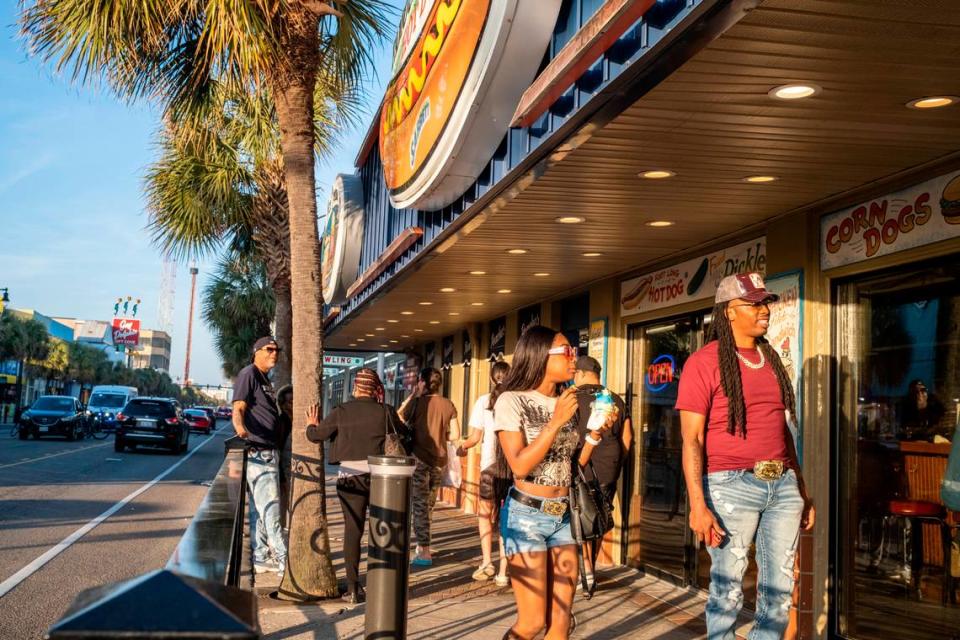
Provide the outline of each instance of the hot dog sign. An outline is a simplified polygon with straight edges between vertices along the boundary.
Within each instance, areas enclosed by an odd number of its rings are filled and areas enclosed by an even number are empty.
[[[633,315],[679,304],[714,297],[719,281],[724,277],[738,273],[754,271],[765,273],[766,261],[766,251],[765,236],[723,250],[625,281],[620,285],[621,316]]]
[[[901,191],[825,216],[821,221],[821,268],[828,269],[928,244],[960,235],[960,172],[953,172]]]
[[[551,36],[562,0],[407,0],[395,45],[391,80],[384,97],[379,124],[379,143],[385,179],[394,207],[439,210],[460,197],[482,172],[506,133],[514,111],[522,95],[535,76]]]

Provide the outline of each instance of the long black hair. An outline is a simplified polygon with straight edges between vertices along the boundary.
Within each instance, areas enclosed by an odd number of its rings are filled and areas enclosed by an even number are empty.
[[[728,400],[728,433],[746,438],[746,408],[743,394],[742,379],[737,354],[737,349],[730,322],[727,317],[728,301],[714,306],[708,340],[718,340],[718,357],[722,388]],[[795,416],[795,396],[789,376],[778,354],[765,338],[759,337],[755,340],[760,351],[773,368],[780,390],[782,401],[791,416]]]
[[[540,386],[544,379],[549,358],[549,352],[558,333],[553,329],[540,325],[535,325],[527,329],[518,340],[510,370],[502,385],[502,391],[526,391],[534,389]]]
[[[503,383],[511,368],[509,363],[502,361],[498,361],[491,366],[490,375],[490,380],[492,387],[489,396],[488,409],[492,411],[500,394],[503,392]]]

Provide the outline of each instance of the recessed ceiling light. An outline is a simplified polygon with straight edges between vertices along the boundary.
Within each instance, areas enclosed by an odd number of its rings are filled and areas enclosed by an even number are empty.
[[[485,303],[483,302],[475,302],[471,303],[471,306],[484,306]]]
[[[583,217],[577,216],[563,216],[555,218],[555,222],[562,224],[577,224],[585,222],[587,220]]]
[[[498,293],[503,294],[507,294],[512,293],[512,290],[510,289],[502,289],[498,290]]]
[[[375,334],[366,333],[365,336],[368,337],[375,337]]]
[[[418,304],[422,306],[430,306],[434,303],[427,301],[422,301],[418,303]]]
[[[549,272],[537,272],[533,274],[536,277],[547,277],[551,275]]]
[[[645,223],[646,226],[658,228],[673,226],[675,223],[671,221],[663,220],[656,220],[654,221],[650,221]]]
[[[365,339],[363,338],[357,338],[356,342],[365,342]]]
[[[389,342],[393,344],[396,344],[400,341],[396,340],[390,340]]]
[[[648,179],[663,179],[673,177],[676,175],[675,172],[667,170],[649,170],[638,173],[638,175],[643,178]]]
[[[768,175],[755,175],[751,176],[743,177],[742,181],[749,183],[756,184],[770,183],[775,181],[778,179],[776,176]]]
[[[599,252],[586,252],[582,253],[583,258],[584,257],[598,257],[603,255],[603,253]]]
[[[357,343],[350,343],[349,346],[352,347],[356,347],[357,345]]]
[[[440,321],[436,320],[432,320],[428,323],[432,325],[440,324]]]
[[[456,291],[456,289],[454,288],[449,287],[445,287],[440,289],[440,292],[445,293],[452,293]]]
[[[528,249],[517,248],[507,250],[508,255],[509,254],[516,255],[520,255],[528,253]]]
[[[389,348],[389,345],[387,344],[381,344],[380,347],[385,348]]]
[[[469,272],[470,275],[481,276],[485,275],[488,273],[486,271],[480,270],[475,270]]]
[[[410,338],[410,336],[405,334],[401,335],[401,338],[408,338],[406,339]]]
[[[387,322],[390,323],[399,323],[399,320],[393,319],[388,319]]]
[[[410,311],[401,311],[401,315],[410,316],[410,315],[414,315],[414,312]]]
[[[451,316],[458,316],[461,314],[458,312],[449,312],[448,315]]]
[[[820,93],[823,89],[817,85],[809,83],[793,83],[772,88],[768,92],[768,96],[775,99],[788,101],[811,97]]]
[[[377,327],[376,326],[375,331],[385,331],[385,328],[383,327]]]
[[[425,330],[418,328],[417,328],[413,330],[415,331],[413,332],[422,332]]]
[[[915,109],[934,109],[953,105],[960,102],[960,97],[956,96],[931,96],[920,98],[907,103],[907,107]]]

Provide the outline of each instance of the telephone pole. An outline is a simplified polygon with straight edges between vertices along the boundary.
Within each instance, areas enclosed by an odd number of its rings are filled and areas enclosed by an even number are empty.
[[[191,265],[189,271],[191,275],[191,286],[186,346],[184,375],[183,379],[184,383],[184,387],[190,386],[190,365],[192,338],[192,331],[194,311],[196,282],[198,271],[196,265]]]

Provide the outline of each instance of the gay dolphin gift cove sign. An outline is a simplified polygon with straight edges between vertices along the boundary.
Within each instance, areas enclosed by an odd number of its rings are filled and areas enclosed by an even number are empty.
[[[960,236],[960,172],[952,172],[904,190],[825,216],[821,221],[821,268],[829,269]]]
[[[379,144],[385,179],[394,207],[435,210],[450,204],[470,187],[486,165],[502,139],[521,96],[535,76],[554,27],[562,0],[407,0],[395,45],[391,80],[384,99],[379,121]]]
[[[713,297],[719,282],[722,278],[734,274],[754,271],[764,273],[766,268],[766,248],[765,237],[750,241],[625,281],[621,285],[621,315],[626,316]]]
[[[139,345],[140,327],[140,320],[129,318],[114,318],[112,321],[112,341],[115,346],[124,346],[135,347]]]
[[[348,289],[358,277],[364,225],[364,204],[362,183],[359,177],[353,175],[339,174],[334,180],[329,197],[326,227],[321,239],[321,278],[324,303],[336,305],[346,303]]]

